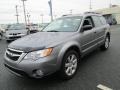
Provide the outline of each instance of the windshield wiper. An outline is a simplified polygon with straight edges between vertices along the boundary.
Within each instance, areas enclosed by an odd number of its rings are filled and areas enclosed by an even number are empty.
[[[52,30],[50,31],[46,31],[49,32],[58,32],[60,31]]]

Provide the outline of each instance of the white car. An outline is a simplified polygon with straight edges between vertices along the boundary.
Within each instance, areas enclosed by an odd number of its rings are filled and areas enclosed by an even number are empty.
[[[8,29],[5,34],[6,40],[7,42],[12,41],[27,35],[28,31],[27,32],[26,28],[24,24],[15,24],[11,25]]]

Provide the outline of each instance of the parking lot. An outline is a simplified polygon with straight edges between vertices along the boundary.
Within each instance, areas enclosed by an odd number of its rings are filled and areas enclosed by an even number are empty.
[[[0,90],[39,90],[100,90],[96,87],[101,84],[113,89],[114,90],[120,90],[120,25],[115,25],[117,26],[112,26],[111,29],[112,34],[111,37],[111,42],[109,50],[105,51],[106,52],[101,51],[98,49],[91,53],[85,57],[83,59],[80,65],[78,72],[75,77],[71,80],[67,81],[62,81],[58,78],[56,74],[54,75],[49,76],[45,78],[37,80],[33,79],[21,78],[16,76],[12,74],[6,70],[3,64],[4,60],[3,58],[5,50],[6,49],[8,44],[4,39],[0,41]]]

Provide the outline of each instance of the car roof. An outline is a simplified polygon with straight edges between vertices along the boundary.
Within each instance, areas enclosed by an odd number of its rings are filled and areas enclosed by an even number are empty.
[[[86,12],[82,14],[73,14],[75,15],[71,14],[64,15],[61,17],[75,17],[80,16],[84,17],[89,16],[102,16],[102,14],[93,12]]]

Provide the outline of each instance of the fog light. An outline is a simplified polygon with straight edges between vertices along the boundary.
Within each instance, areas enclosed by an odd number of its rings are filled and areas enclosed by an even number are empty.
[[[33,76],[37,78],[41,77],[45,74],[40,70],[34,70],[33,72]]]
[[[41,76],[43,76],[43,72],[40,70],[36,70],[36,75]]]

